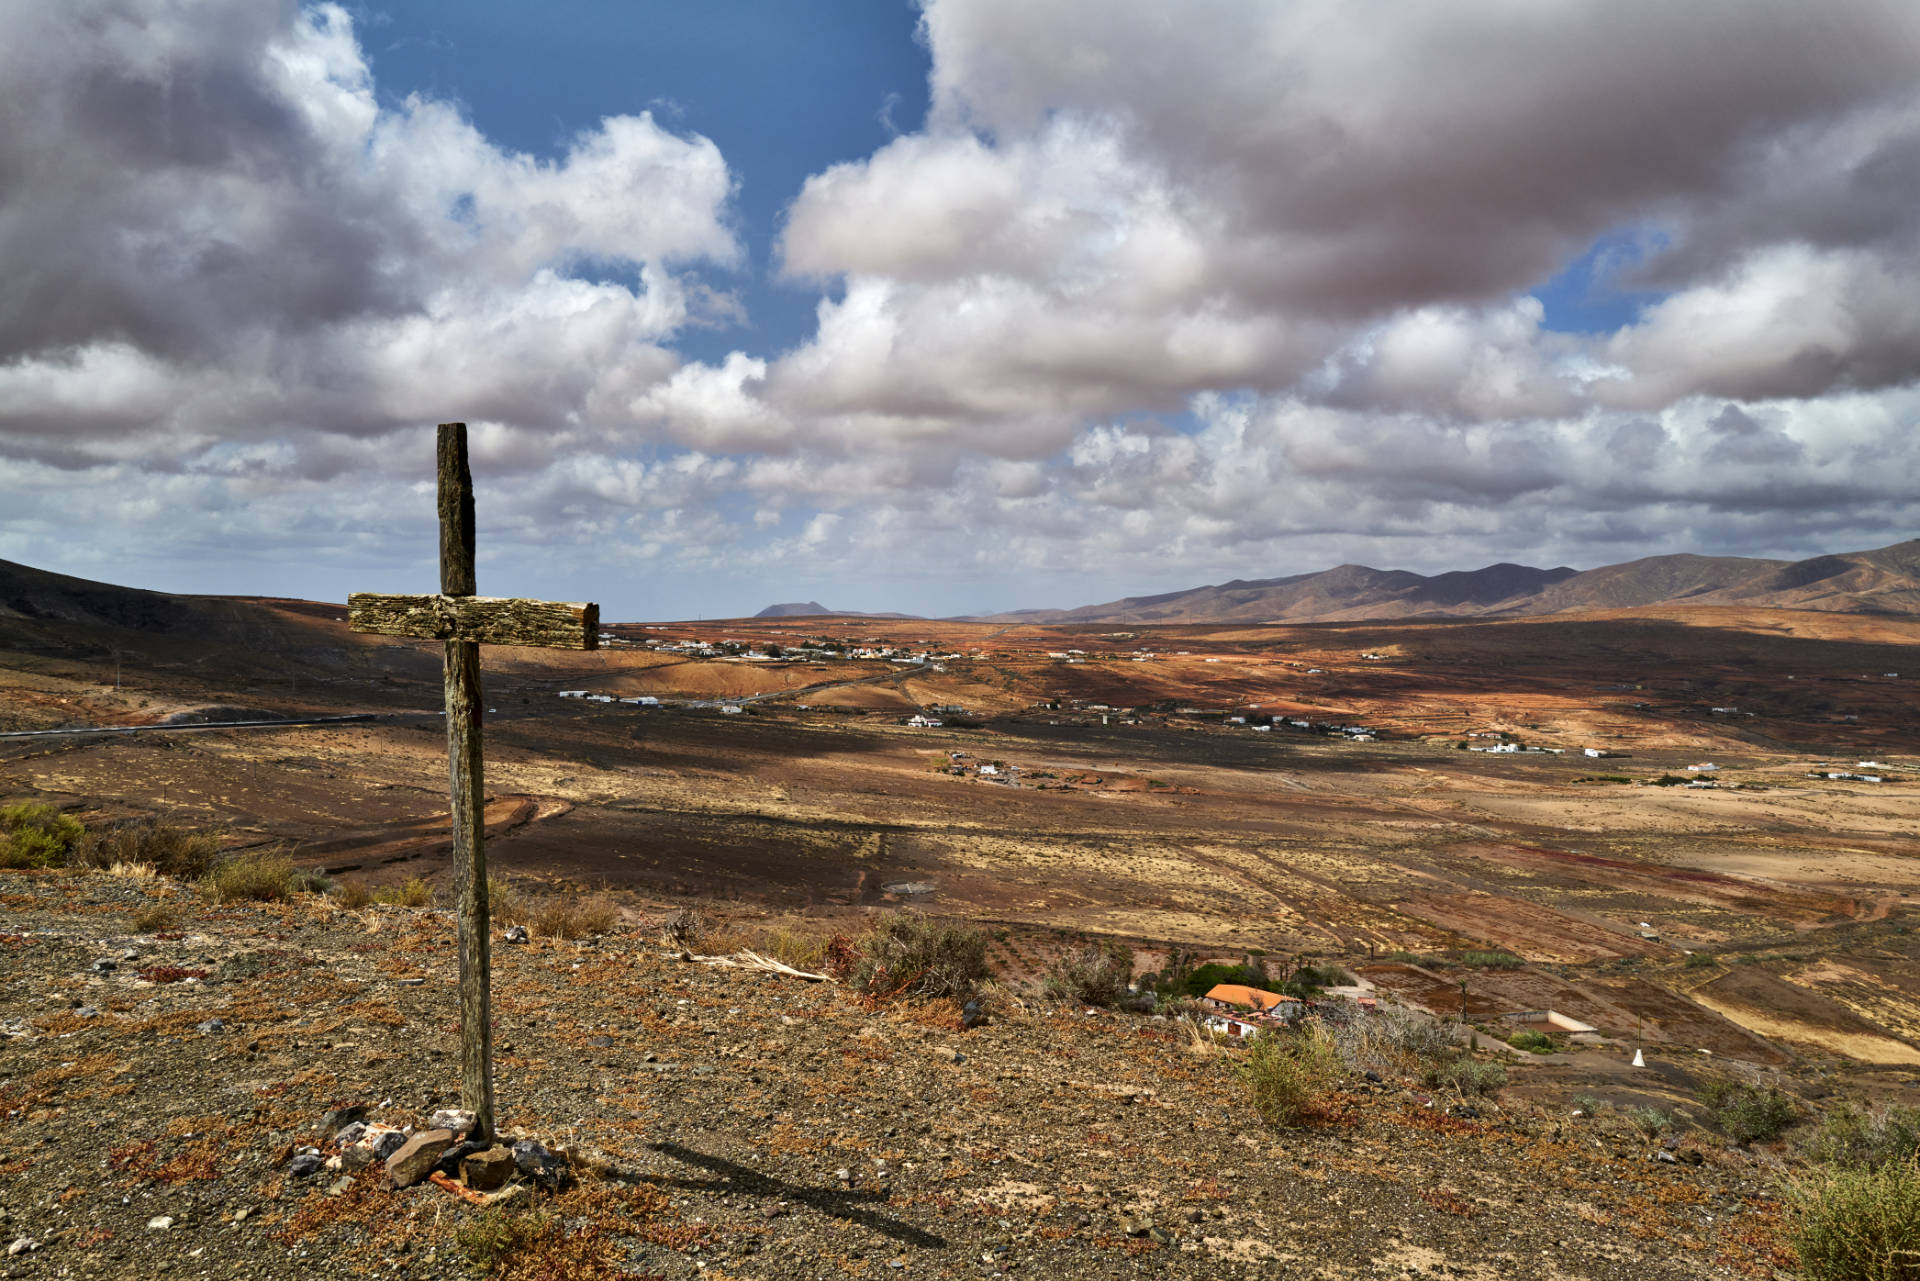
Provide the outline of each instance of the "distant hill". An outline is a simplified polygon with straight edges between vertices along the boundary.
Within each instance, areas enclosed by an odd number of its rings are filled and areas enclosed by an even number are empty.
[[[781,618],[819,616],[886,619],[912,619],[919,616],[895,612],[869,612],[845,610],[832,610],[815,602],[787,603],[770,605],[752,617],[759,618]]]
[[[189,665],[235,677],[330,678],[342,676],[431,675],[440,665],[429,653],[378,638],[350,636],[345,627],[345,609],[339,605],[281,599],[171,594],[96,582],[0,560],[0,648],[89,659],[120,655],[133,664]]]
[[[1582,571],[1566,567],[1543,569],[1506,563],[1430,576],[1349,564],[1325,571],[1264,580],[1242,580],[1070,609],[1032,609],[991,616],[991,621],[1057,623],[1333,622],[1402,619],[1531,616],[1678,603],[1920,615],[1920,539],[1872,551],[1822,556],[1798,562],[1675,554]]]

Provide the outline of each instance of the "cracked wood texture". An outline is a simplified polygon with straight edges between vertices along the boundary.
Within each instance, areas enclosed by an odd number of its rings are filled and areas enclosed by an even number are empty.
[[[353,631],[390,636],[537,647],[595,650],[598,638],[598,606],[591,603],[567,603],[448,594],[414,595],[355,593],[349,597],[349,627]]]
[[[460,978],[461,1094],[463,1107],[475,1114],[469,1137],[490,1142],[496,1133],[490,981],[490,918],[484,838],[484,795],[479,642],[469,636],[444,640],[444,682]],[[441,546],[442,600],[471,600],[476,587],[474,502],[464,423],[439,424],[437,435],[437,485]]]

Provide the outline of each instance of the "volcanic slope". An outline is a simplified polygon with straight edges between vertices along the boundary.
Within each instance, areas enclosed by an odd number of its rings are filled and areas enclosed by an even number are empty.
[[[1821,556],[1797,562],[1675,554],[1583,571],[1563,567],[1546,570],[1508,563],[1432,576],[1354,565],[1282,578],[1232,582],[1069,609],[1030,609],[994,616],[1001,621],[1069,623],[1192,623],[1234,620],[1312,622],[1434,617],[1519,616],[1677,604],[1920,614],[1920,539],[1871,551]]]

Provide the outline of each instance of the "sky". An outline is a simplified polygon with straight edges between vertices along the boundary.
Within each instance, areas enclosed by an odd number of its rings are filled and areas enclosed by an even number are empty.
[[[1878,547],[1920,534],[1920,12],[1910,0],[1354,0],[838,0],[832,3],[414,0],[304,6],[279,0],[0,0],[0,559],[136,587],[329,599],[435,587],[432,425],[462,419],[472,435],[483,593],[597,601],[611,620],[736,616],[782,600],[940,615],[1070,605],[1355,562],[1431,573],[1504,561],[1583,568],[1669,552],[1794,557]]]

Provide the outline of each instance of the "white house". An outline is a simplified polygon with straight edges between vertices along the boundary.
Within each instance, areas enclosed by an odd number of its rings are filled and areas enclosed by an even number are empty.
[[[1590,758],[1599,758],[1605,755],[1602,749],[1588,748],[1583,748],[1583,755]]]

